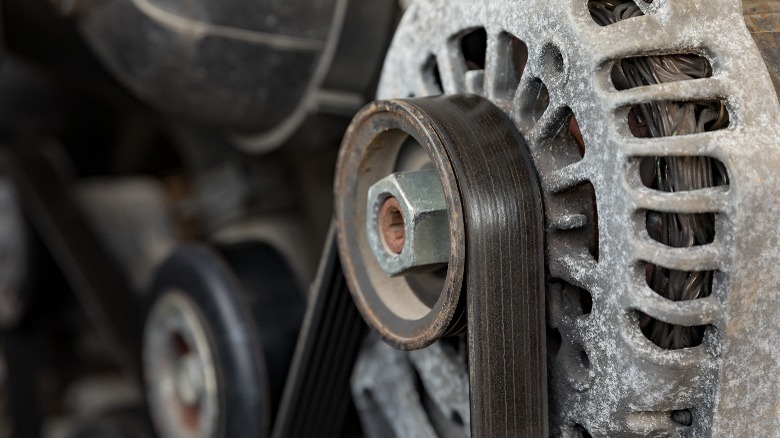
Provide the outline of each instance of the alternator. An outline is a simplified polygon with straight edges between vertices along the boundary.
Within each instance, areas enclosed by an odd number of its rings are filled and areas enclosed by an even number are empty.
[[[780,107],[771,77],[744,21],[740,1],[603,0],[515,1],[420,0],[408,8],[386,59],[378,94],[381,99],[463,94],[479,94],[509,115],[527,146],[540,182],[544,207],[548,390],[550,434],[568,436],[665,435],[704,436],[767,436],[780,429],[780,352],[776,326],[780,313],[778,236],[774,219],[780,211],[780,132]],[[420,363],[438,356],[454,382],[461,382],[465,370],[451,366],[450,346],[436,344],[426,357],[414,352],[402,367],[375,347],[366,347],[352,382],[364,419],[376,420],[380,411],[388,421],[407,426],[392,428],[397,435],[418,426],[416,436],[427,436],[454,426],[467,433],[468,425],[453,388],[467,389],[438,378]],[[408,395],[366,397],[374,391],[402,391],[408,384],[384,385],[369,373],[392,373],[388,370],[417,377],[446,420],[412,414],[426,402],[407,403]],[[398,164],[392,171],[418,170]]]

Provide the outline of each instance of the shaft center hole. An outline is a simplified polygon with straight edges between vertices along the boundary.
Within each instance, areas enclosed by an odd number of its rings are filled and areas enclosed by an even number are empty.
[[[380,230],[385,245],[390,252],[394,254],[400,254],[404,246],[406,237],[405,221],[399,200],[396,197],[390,196],[383,202],[380,212]]]

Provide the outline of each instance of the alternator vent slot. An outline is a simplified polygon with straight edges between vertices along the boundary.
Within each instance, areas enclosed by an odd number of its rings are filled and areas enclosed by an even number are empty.
[[[583,135],[581,131],[579,123],[575,115],[572,113],[569,119],[568,126],[568,131],[572,138],[576,143],[580,158],[583,158],[586,150]]]
[[[550,133],[549,139],[545,144],[544,150],[548,159],[539,169],[540,172],[553,172],[564,168],[581,160],[584,156],[586,148],[585,142],[576,117],[570,108],[565,107],[561,108],[556,108],[555,113],[550,115],[553,117],[545,117],[548,121],[548,125],[544,131]]]
[[[583,438],[592,438],[592,436],[583,426],[579,424],[574,424],[573,429],[574,435],[572,436]]]
[[[644,15],[637,4],[633,1],[629,0],[590,0],[588,3],[588,9],[594,21],[601,26],[608,26],[625,19],[632,18]]]
[[[497,46],[494,50],[497,64],[493,93],[498,95],[500,94],[511,93],[511,96],[502,96],[511,98],[516,91],[523,75],[528,61],[528,49],[525,43],[510,33],[502,32],[497,36]]]
[[[423,67],[423,76],[428,88],[432,88],[433,94],[443,94],[443,86],[438,62],[435,55],[431,53],[428,57]]]
[[[584,346],[578,341],[564,341],[558,356],[557,360],[564,371],[569,384],[578,391],[583,392],[587,391],[590,387],[591,375],[591,364],[589,356]]]
[[[642,138],[649,137],[654,138],[687,135],[724,129],[729,126],[729,114],[725,101],[716,99],[688,101],[660,101],[633,105],[629,108],[627,121],[630,132],[636,137]]]
[[[464,35],[460,40],[460,46],[465,63],[468,70],[480,70],[485,68],[487,45],[487,34],[485,28],[478,28]]]
[[[665,192],[681,192],[706,188],[728,186],[729,182],[728,172],[724,164],[715,158],[700,156],[656,157],[643,157],[639,164],[640,179],[646,187]]]
[[[593,306],[593,298],[589,291],[571,284],[563,280],[554,278],[548,280],[546,287],[547,293],[549,318],[554,327],[558,328],[565,320],[579,317],[591,314]]]
[[[665,245],[675,248],[684,248],[710,244],[715,240],[715,221],[716,215],[712,213],[669,213],[653,211],[647,211],[646,216],[646,230],[652,239]]]
[[[532,124],[536,124],[540,119],[549,106],[550,100],[549,92],[546,85],[539,78],[534,78],[526,83],[526,85],[519,90],[520,96],[519,112],[524,115],[524,119]]]
[[[546,332],[548,362],[553,364],[557,357],[562,345],[562,337],[559,329],[548,326]]]
[[[686,326],[670,324],[651,317],[640,311],[636,311],[638,316],[640,329],[645,337],[659,347],[666,350],[676,350],[700,346],[704,340],[705,331],[708,326],[704,325],[700,326]]]
[[[714,274],[718,271],[685,271],[669,269],[649,263],[645,263],[645,276],[647,285],[654,291],[666,299],[677,302],[680,301],[687,301],[705,298],[711,295],[712,291]]]
[[[673,422],[682,426],[691,426],[693,423],[693,416],[691,410],[687,409],[683,409],[681,410],[675,410],[670,413],[670,417]]]
[[[587,315],[591,313],[593,305],[593,300],[591,294],[585,289],[574,286],[572,286],[564,292],[571,295],[568,299],[579,304],[579,313],[582,315]]]
[[[668,55],[640,56],[621,59],[613,64],[611,71],[611,79],[614,86],[619,91],[647,85],[682,81],[712,77],[712,68],[708,60],[704,57],[692,54],[674,54]]]

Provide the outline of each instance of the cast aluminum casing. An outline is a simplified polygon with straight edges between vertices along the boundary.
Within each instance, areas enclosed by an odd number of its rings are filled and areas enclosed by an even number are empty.
[[[780,314],[780,249],[776,219],[780,213],[780,106],[763,61],[745,25],[740,1],[636,0],[644,15],[601,28],[591,17],[586,0],[532,1],[496,0],[420,0],[410,6],[399,27],[386,60],[378,92],[381,99],[439,94],[435,65],[444,93],[480,93],[510,114],[527,141],[540,176],[545,205],[547,266],[549,277],[589,291],[593,308],[587,315],[561,292],[560,284],[547,286],[548,326],[560,331],[563,345],[549,355],[550,429],[555,436],[602,435],[769,436],[780,430],[780,336],[776,333]],[[728,129],[698,134],[658,138],[636,138],[630,133],[627,120],[630,105],[662,100],[685,101],[723,99],[731,117]],[[710,78],[659,84],[618,91],[611,82],[610,71],[616,61],[635,55],[694,53],[707,58],[714,69]],[[706,156],[722,161],[727,169],[730,185],[686,192],[660,192],[642,185],[638,170],[641,157]],[[650,238],[645,225],[645,212],[716,213],[714,242],[689,248],[670,248]],[[671,302],[655,292],[646,284],[644,266],[648,263],[682,271],[715,270],[712,295],[691,301]],[[678,350],[662,350],[645,337],[639,328],[637,310],[666,323],[688,326],[707,326],[702,345]],[[568,191],[592,183],[598,219],[598,260],[575,235],[594,222],[594,216],[568,208]],[[460,48],[460,37],[480,27],[487,31],[486,68],[468,70]],[[583,158],[563,154],[560,132],[569,109],[577,118],[586,146]],[[507,78],[510,35],[522,40],[528,47],[528,62],[517,86]],[[543,112],[534,112],[542,84],[549,90],[549,104]],[[693,421],[687,426],[675,413],[689,409]],[[360,361],[377,359],[367,351]],[[355,382],[367,380],[357,373]]]

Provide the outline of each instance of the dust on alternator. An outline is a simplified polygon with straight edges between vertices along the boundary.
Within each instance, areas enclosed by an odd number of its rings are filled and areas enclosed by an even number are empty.
[[[680,434],[689,435],[728,434],[767,435],[780,427],[776,412],[780,382],[762,377],[779,373],[780,356],[775,328],[780,298],[773,292],[780,276],[773,268],[780,259],[772,220],[779,211],[780,135],[777,128],[780,108],[767,65],[774,67],[764,45],[757,48],[751,34],[759,27],[754,8],[746,28],[740,1],[710,3],[614,0],[516,3],[511,1],[480,2],[431,0],[413,3],[406,12],[385,63],[378,93],[380,98],[472,93],[484,96],[509,114],[526,141],[541,181],[545,209],[550,430],[553,435]],[[392,397],[373,400],[372,409],[361,409],[364,422],[399,422],[427,436],[464,421],[440,416],[426,401],[449,381],[421,374],[416,396],[422,408],[401,421]],[[384,359],[367,347],[359,362],[353,390],[376,394],[382,388],[366,386],[370,365]],[[414,360],[406,372],[415,375]]]

